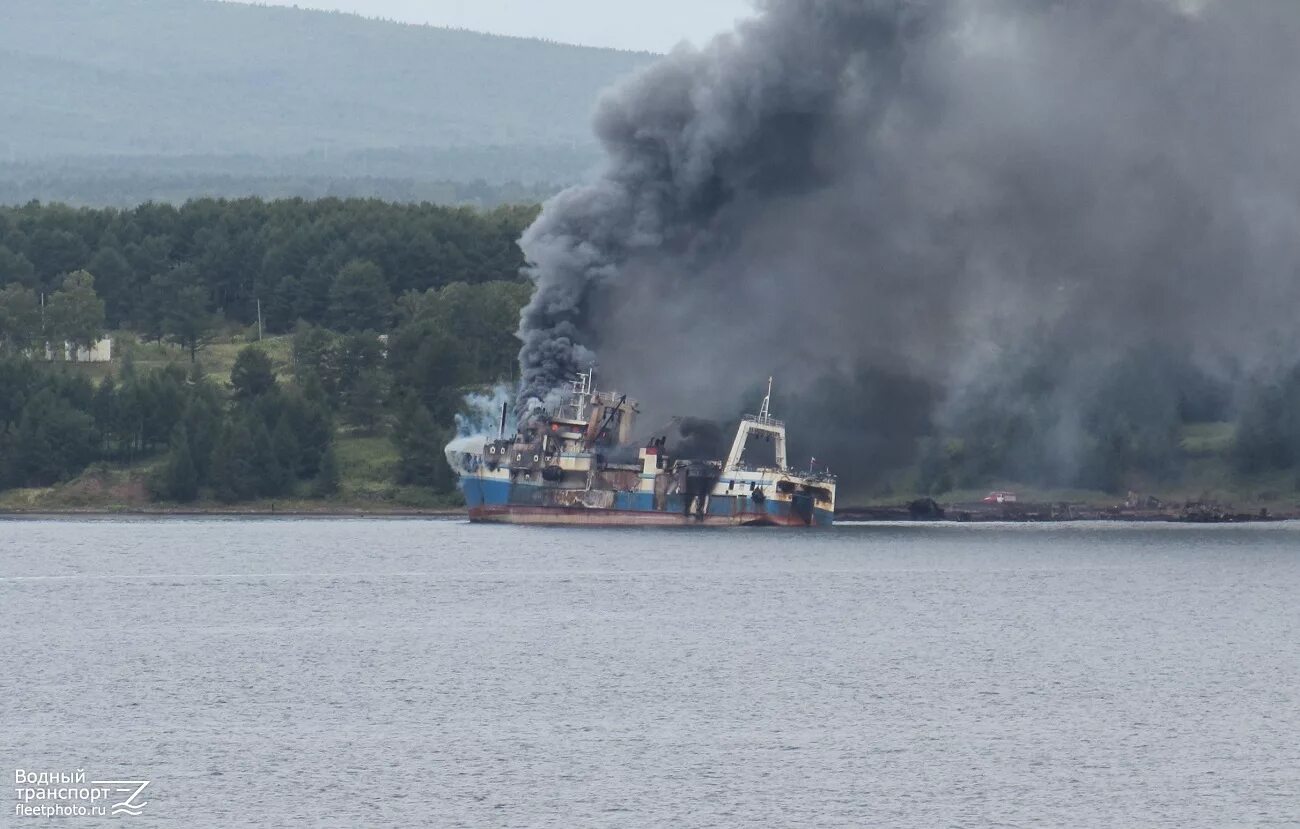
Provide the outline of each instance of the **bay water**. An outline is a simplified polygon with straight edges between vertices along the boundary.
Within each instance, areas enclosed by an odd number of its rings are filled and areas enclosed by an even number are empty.
[[[0,772],[6,775],[0,826],[47,825],[16,813],[15,772],[86,772],[89,779],[148,780],[139,816],[69,817],[62,825],[185,826],[688,827],[775,826],[1300,826],[1300,525],[841,525],[826,531],[516,528],[447,520],[127,519],[0,520]]]

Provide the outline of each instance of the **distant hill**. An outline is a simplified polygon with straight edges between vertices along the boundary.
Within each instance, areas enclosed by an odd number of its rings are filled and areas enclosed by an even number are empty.
[[[0,164],[26,170],[33,182],[59,175],[149,176],[154,158],[172,179],[194,173],[242,178],[390,176],[428,179],[546,182],[575,175],[594,159],[588,121],[600,90],[653,60],[654,56],[373,20],[345,14],[198,0],[2,0],[0,16]],[[374,158],[381,169],[353,169],[364,158]],[[487,149],[496,163],[475,165]]]

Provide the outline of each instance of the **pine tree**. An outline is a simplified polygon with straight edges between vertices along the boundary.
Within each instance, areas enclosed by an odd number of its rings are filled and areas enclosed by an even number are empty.
[[[95,425],[96,439],[100,452],[106,455],[110,452],[112,437],[116,420],[116,385],[111,375],[104,378],[97,389],[95,395],[92,413]]]
[[[309,379],[305,386],[302,397],[298,399],[296,423],[300,452],[299,474],[303,476],[315,476],[318,472],[323,455],[332,442],[334,433],[333,423],[327,401],[319,384]]]
[[[272,434],[272,444],[276,458],[282,468],[286,473],[288,486],[299,477],[298,470],[301,457],[301,449],[292,427],[287,413],[281,413]]]
[[[165,499],[181,503],[187,503],[197,499],[199,487],[199,477],[192,456],[189,439],[184,426],[180,425],[175,429],[171,442],[170,453],[163,471],[160,493]]]
[[[32,396],[25,404],[14,437],[11,467],[20,484],[47,486],[77,474],[96,457],[93,439],[93,418],[75,407],[48,386]]]
[[[344,417],[348,423],[368,433],[372,433],[379,424],[382,417],[384,400],[387,393],[387,377],[381,370],[372,368],[363,370],[355,376],[344,395]]]
[[[214,447],[210,474],[216,496],[219,500],[229,503],[250,499],[256,494],[258,487],[252,464],[252,458],[254,453],[253,440],[245,418],[237,415],[227,421]]]
[[[444,448],[447,441],[447,433],[438,428],[429,411],[424,405],[413,399],[408,399],[403,404],[394,427],[393,438],[399,450],[398,479],[400,483],[428,486],[438,492],[447,492],[452,488],[453,475],[447,464]]]
[[[265,497],[282,494],[288,488],[289,478],[279,461],[273,447],[270,434],[261,418],[254,418],[255,422],[252,428],[253,451],[251,461],[251,468],[258,494]]]
[[[189,399],[183,409],[181,420],[189,440],[190,451],[201,484],[210,480],[210,470],[213,451],[221,429],[221,405],[215,398],[215,389],[208,385],[203,385],[191,389]]]
[[[41,331],[41,311],[37,293],[31,289],[20,284],[10,283],[0,289],[0,345],[10,353],[20,354],[39,342]]]
[[[340,474],[335,450],[332,445],[323,453],[320,464],[320,468],[313,486],[313,493],[316,497],[323,498],[332,496],[338,493],[340,486]]]
[[[276,380],[271,359],[266,353],[256,346],[247,346],[239,352],[233,365],[230,378],[236,400],[251,401],[272,390],[276,385]]]
[[[75,362],[77,349],[90,349],[102,335],[105,318],[105,306],[94,290],[94,277],[86,271],[75,271],[64,278],[62,288],[54,293],[50,298],[46,312],[47,326],[46,334],[56,355],[63,356],[64,340],[70,347],[70,355]]]
[[[335,277],[329,289],[330,314],[335,330],[347,331],[384,330],[391,314],[393,300],[382,270],[370,261],[354,260],[343,267]]]

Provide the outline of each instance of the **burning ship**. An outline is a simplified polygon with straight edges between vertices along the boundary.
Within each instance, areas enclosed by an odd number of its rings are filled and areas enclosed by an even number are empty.
[[[672,458],[665,437],[653,437],[638,449],[632,442],[637,405],[625,395],[595,390],[594,372],[578,374],[565,401],[553,413],[538,409],[522,423],[513,437],[506,437],[507,406],[503,405],[498,436],[466,451],[448,452],[472,522],[572,525],[828,526],[833,524],[836,482],[829,472],[795,472],[788,466],[785,424],[771,415],[771,378],[759,414],[742,417],[725,461]],[[754,442],[771,443],[773,459],[769,466],[746,463],[746,449]]]

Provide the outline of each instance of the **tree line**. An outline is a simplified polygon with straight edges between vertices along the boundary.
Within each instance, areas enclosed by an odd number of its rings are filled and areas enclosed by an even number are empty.
[[[148,202],[180,204],[196,196],[235,198],[253,195],[266,199],[374,198],[390,202],[425,203],[490,209],[512,204],[541,202],[562,189],[561,185],[542,182],[500,181],[430,178],[430,168],[413,164],[401,174],[388,176],[344,174],[341,170],[361,168],[343,160],[331,174],[283,172],[282,160],[277,173],[212,172],[190,169],[166,172],[167,157],[144,160],[138,158],[85,161],[84,169],[64,159],[55,164],[26,163],[0,164],[0,204],[22,204],[35,200],[93,207],[128,207]],[[555,170],[556,181],[574,181],[593,160],[585,155],[572,171]],[[443,168],[464,176],[465,166]],[[105,164],[113,164],[113,171],[105,171]]]
[[[232,502],[293,493],[301,480],[312,481],[315,494],[330,495],[338,486],[337,462],[333,456],[333,418],[318,388],[278,384],[266,354],[254,347],[241,353],[232,373],[229,394],[200,373],[174,365],[150,371],[137,371],[129,361],[122,369],[119,381],[109,376],[96,385],[84,376],[17,357],[0,358],[0,487],[48,486],[73,477],[95,461],[131,461],[166,454],[149,482],[152,493],[161,500],[185,502],[199,498],[201,488],[208,488],[218,500]]]
[[[200,199],[178,206],[150,203],[128,210],[79,208],[33,203],[18,207],[0,207],[0,287],[17,285],[38,296],[58,291],[67,275],[81,270],[93,275],[95,288],[104,305],[104,324],[111,329],[131,329],[156,338],[183,324],[168,314],[249,326],[261,319],[266,332],[288,332],[300,321],[343,328],[385,322],[381,319],[339,319],[340,302],[347,302],[347,291],[376,291],[375,301],[453,284],[518,280],[523,257],[515,242],[537,211],[533,206],[505,206],[486,212],[424,204],[395,204],[370,199],[264,200],[251,198],[234,200]],[[335,285],[348,267],[347,285]]]
[[[287,377],[278,378],[268,353],[254,343],[239,351],[227,383],[215,383],[205,375],[201,362],[176,362],[147,371],[138,370],[130,358],[97,385],[68,364],[34,359],[18,350],[0,358],[0,487],[47,486],[73,477],[96,461],[132,462],[155,457],[161,459],[149,487],[158,500],[188,502],[207,495],[225,502],[291,495],[332,496],[339,488],[339,470],[332,443],[337,432],[389,436],[399,452],[395,483],[425,487],[437,493],[450,493],[455,483],[443,453],[465,391],[510,377],[517,347],[512,330],[530,289],[518,281],[450,285],[373,305],[360,301],[343,303],[348,313],[385,326],[342,331],[302,321],[294,329]],[[93,279],[69,279],[94,303]],[[354,268],[361,283],[375,278],[370,267]]]
[[[512,377],[518,345],[512,333],[531,289],[518,273],[523,258],[514,242],[535,208],[507,208],[487,213],[366,201],[276,202],[249,200],[192,202],[180,208],[148,204],[130,211],[72,209],[36,204],[0,212],[0,487],[48,485],[72,477],[96,461],[129,462],[157,458],[150,488],[158,499],[183,502],[210,496],[227,502],[294,494],[330,495],[340,477],[332,448],[335,432],[389,436],[400,454],[395,482],[448,492],[455,483],[442,454],[465,391]],[[131,360],[96,385],[73,367],[44,360],[44,342],[91,344],[107,331],[124,329],[146,341],[168,341],[182,348],[187,358],[162,368],[138,370]],[[204,348],[218,335],[250,338],[261,298],[265,330],[292,333],[290,366],[278,377],[266,353],[253,344],[241,351],[227,382],[215,383],[203,372]]]
[[[102,337],[105,321],[104,304],[94,289],[94,277],[86,271],[80,270],[63,277],[59,288],[48,297],[48,304],[44,294],[39,295],[31,288],[17,282],[0,286],[0,352],[10,354],[49,353],[52,359],[76,358],[77,349],[88,349]]]

